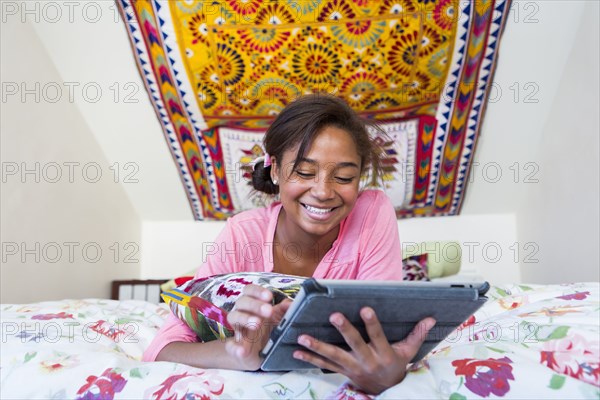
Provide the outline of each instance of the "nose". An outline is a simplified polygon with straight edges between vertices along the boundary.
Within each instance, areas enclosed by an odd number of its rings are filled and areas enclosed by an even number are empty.
[[[320,174],[315,177],[314,183],[311,189],[311,192],[315,199],[321,201],[325,201],[330,199],[334,197],[334,184],[333,180],[324,174]]]

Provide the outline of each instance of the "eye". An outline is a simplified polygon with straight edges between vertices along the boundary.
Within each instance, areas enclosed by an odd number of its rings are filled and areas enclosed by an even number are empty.
[[[343,184],[348,184],[353,182],[355,178],[353,177],[348,178],[344,177],[335,177],[336,181]]]
[[[315,176],[314,173],[310,172],[300,171],[296,171],[296,173],[300,178],[305,179],[309,179],[314,177]]]

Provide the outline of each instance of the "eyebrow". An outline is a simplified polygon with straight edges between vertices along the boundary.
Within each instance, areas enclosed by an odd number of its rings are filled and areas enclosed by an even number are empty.
[[[336,164],[336,168],[353,167],[353,168],[360,169],[359,167],[356,163],[352,162],[341,162]],[[315,160],[307,158],[301,158],[298,162],[298,164],[305,162],[311,164],[317,164],[319,163]]]

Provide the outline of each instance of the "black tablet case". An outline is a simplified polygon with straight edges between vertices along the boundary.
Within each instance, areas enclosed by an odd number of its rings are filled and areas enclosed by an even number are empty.
[[[336,311],[345,315],[361,333],[366,340],[368,337],[359,313],[361,307],[370,306],[375,310],[390,344],[402,340],[411,332],[416,323],[426,317],[431,316],[436,320],[436,324],[430,332],[420,350],[411,362],[416,362],[426,355],[441,341],[485,303],[487,299],[484,295],[489,288],[489,283],[465,283],[397,282],[352,281],[320,280],[310,279],[303,283],[302,288],[295,301],[299,303],[294,310],[290,309],[279,325],[273,330],[269,342],[261,354],[264,358],[261,369],[265,371],[285,371],[314,368],[314,365],[292,358],[293,351],[305,348],[297,344],[298,337],[305,332],[319,340],[347,348],[343,337],[329,322],[329,316]]]

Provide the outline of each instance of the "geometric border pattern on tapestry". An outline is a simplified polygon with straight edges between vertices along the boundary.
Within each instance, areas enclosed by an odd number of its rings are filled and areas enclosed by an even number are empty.
[[[510,0],[483,2],[457,2],[455,41],[448,59],[450,67],[439,103],[432,105],[424,105],[396,116],[396,120],[418,120],[418,132],[409,154],[414,161],[403,178],[411,184],[395,203],[398,218],[454,215],[459,213],[466,192],[467,180],[481,126],[498,53],[498,46],[510,7]],[[220,145],[218,130],[210,129],[197,105],[197,90],[191,86],[185,67],[185,61],[177,43],[176,32],[167,1],[117,0],[126,25],[137,65],[162,128],[196,219],[224,219],[240,210],[227,191],[227,175],[231,174],[218,159],[223,160],[223,150]]]

